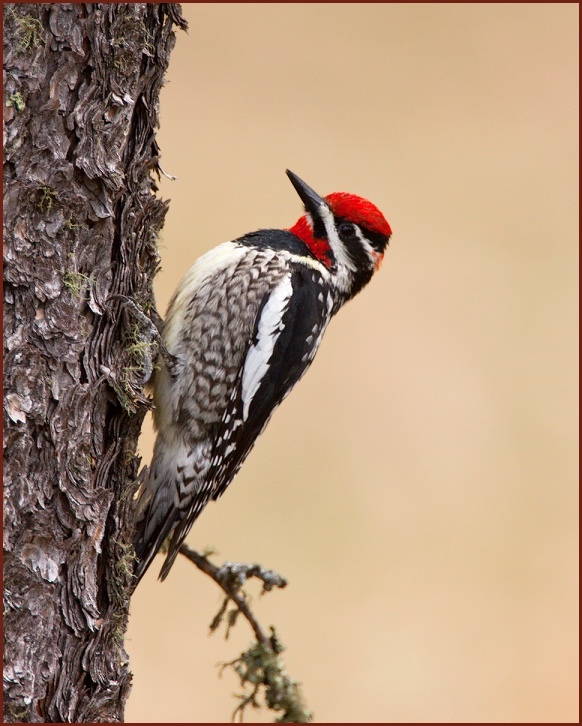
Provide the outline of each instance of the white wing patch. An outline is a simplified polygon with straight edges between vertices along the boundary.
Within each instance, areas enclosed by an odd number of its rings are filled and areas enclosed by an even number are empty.
[[[250,347],[245,360],[242,379],[243,421],[248,418],[249,408],[262,380],[269,369],[270,361],[276,342],[283,328],[282,318],[289,305],[293,290],[291,282],[291,275],[286,275],[273,291],[262,310],[258,325],[257,340]]]

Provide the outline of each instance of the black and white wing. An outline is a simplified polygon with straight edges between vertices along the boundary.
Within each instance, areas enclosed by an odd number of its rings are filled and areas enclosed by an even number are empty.
[[[314,283],[320,278],[318,272],[303,268],[291,271],[265,300],[257,318],[254,334],[240,373],[240,384],[235,386],[231,400],[225,412],[215,442],[209,479],[214,482],[213,499],[217,499],[224,491],[242,464],[276,408],[290,392],[311,364],[330,318],[331,300],[324,292],[323,287]]]
[[[331,315],[332,300],[325,290],[318,270],[303,266],[289,270],[263,299],[257,314],[253,333],[229,401],[219,422],[214,429],[211,459],[203,490],[198,492],[190,514],[183,519],[173,532],[167,559],[159,576],[163,579],[169,570],[181,543],[192,525],[197,515],[209,500],[220,497],[240,468],[274,411],[303,375],[313,360]]]

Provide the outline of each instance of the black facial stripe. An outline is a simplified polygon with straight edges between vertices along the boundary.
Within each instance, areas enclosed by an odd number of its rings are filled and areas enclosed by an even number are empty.
[[[369,252],[367,251],[358,237],[354,236],[355,237],[343,241],[343,243],[349,254],[349,255],[354,262],[358,270],[363,270],[372,269],[374,265],[373,261]]]
[[[359,227],[363,235],[375,251],[382,253],[383,254],[388,243],[389,238],[381,233],[372,231],[361,225],[354,225],[354,223],[342,217],[336,217],[335,222],[338,229],[341,224],[350,224]],[[347,238],[342,240],[350,250],[350,252],[354,257],[350,244],[351,240]],[[360,247],[361,247],[361,243],[354,237]]]
[[[378,252],[383,253],[389,241],[389,237],[380,233],[371,231],[364,227],[361,227],[362,232],[373,248]]]
[[[365,247],[365,240],[375,252],[383,254],[388,242],[388,237],[377,232],[373,232],[344,218],[335,217],[335,222],[339,237],[341,241],[353,262],[356,269],[353,273],[352,286],[349,297],[356,295],[370,280],[376,266],[376,261],[372,257],[370,249]],[[354,227],[354,233],[350,234],[347,228],[342,234],[341,225],[350,225]],[[359,239],[360,233],[364,239]]]

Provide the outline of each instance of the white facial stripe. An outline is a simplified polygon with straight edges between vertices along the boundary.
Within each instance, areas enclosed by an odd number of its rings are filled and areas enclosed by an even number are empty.
[[[339,238],[336,227],[333,214],[327,204],[321,204],[318,210],[321,218],[325,225],[328,241],[335,257],[340,266],[346,268],[354,273],[356,269],[355,264],[348,254],[344,245]]]
[[[322,211],[321,216],[324,222],[331,248],[340,264],[352,272],[356,271],[356,266],[344,244],[340,239],[336,228],[332,212],[326,207],[326,212]],[[360,243],[367,254],[370,261],[371,267],[375,267],[378,259],[378,254],[375,250],[358,225],[354,224],[356,234]]]
[[[250,405],[263,379],[269,368],[269,362],[278,338],[283,329],[282,318],[289,305],[293,290],[290,275],[286,275],[273,291],[262,310],[258,326],[257,339],[250,347],[244,363],[242,382],[243,419],[247,420]]]
[[[373,247],[367,239],[363,234],[360,228],[356,224],[356,233],[363,247],[367,253],[370,260],[371,266],[376,266],[379,254]]]

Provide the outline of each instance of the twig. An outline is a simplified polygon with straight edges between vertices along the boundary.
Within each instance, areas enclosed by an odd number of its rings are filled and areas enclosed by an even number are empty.
[[[208,560],[206,556],[192,549],[187,544],[182,544],[179,551],[202,571],[213,579],[225,593],[235,604],[252,628],[258,641],[273,650],[272,638],[266,634],[250,609],[241,588],[249,577],[257,577],[263,581],[263,591],[267,591],[275,587],[285,587],[287,582],[284,578],[270,570],[266,570],[258,565],[248,565],[240,563],[226,563],[219,568]]]
[[[256,640],[249,648],[233,661],[221,665],[220,673],[227,667],[231,667],[238,674],[242,688],[251,687],[251,693],[237,696],[241,701],[233,713],[233,719],[243,721],[244,711],[250,704],[253,708],[261,708],[256,698],[263,687],[263,697],[267,708],[281,714],[276,722],[309,723],[313,717],[306,706],[298,682],[292,680],[287,673],[281,655],[284,648],[273,626],[269,637],[263,630],[250,609],[243,587],[249,577],[257,577],[263,581],[263,593],[276,587],[284,588],[288,582],[273,570],[266,570],[257,564],[252,565],[228,562],[219,567],[210,562],[207,557],[183,544],[180,548],[180,553],[216,582],[226,595],[225,601],[210,627],[213,632],[222,621],[226,613],[229,600],[233,601],[237,609],[228,613],[226,637],[238,614],[242,613],[252,627]]]

